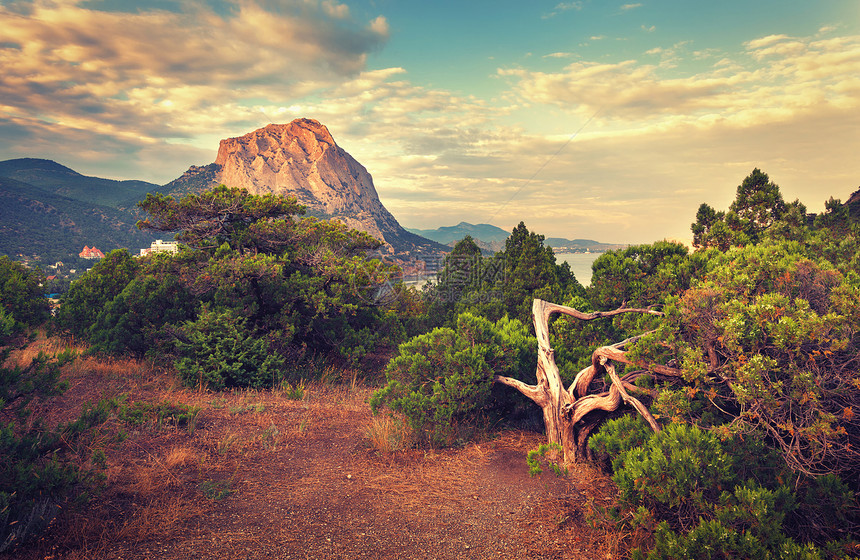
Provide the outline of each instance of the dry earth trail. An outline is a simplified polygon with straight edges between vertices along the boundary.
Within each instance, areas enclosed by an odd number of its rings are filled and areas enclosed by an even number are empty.
[[[542,435],[525,431],[506,431],[489,440],[447,450],[411,450],[382,453],[373,448],[366,434],[372,418],[366,401],[373,389],[352,385],[313,385],[302,400],[289,400],[282,392],[248,391],[202,394],[170,386],[169,380],[138,373],[124,376],[81,370],[68,375],[72,388],[53,405],[52,414],[75,414],[82,402],[116,394],[128,394],[127,401],[178,402],[200,406],[199,422],[193,433],[173,426],[147,426],[128,431],[125,441],[112,441],[108,425],[100,442],[107,456],[105,490],[88,505],[62,514],[43,538],[14,553],[12,557],[28,559],[252,559],[518,559],[612,558],[617,552],[615,539],[587,524],[586,510],[611,503],[615,495],[611,480],[586,465],[561,479],[550,473],[529,477],[525,454],[545,440]]]

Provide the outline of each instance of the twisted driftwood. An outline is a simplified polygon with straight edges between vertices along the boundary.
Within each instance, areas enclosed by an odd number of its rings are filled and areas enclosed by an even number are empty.
[[[661,312],[649,309],[623,307],[612,311],[584,313],[572,308],[537,299],[533,303],[533,316],[538,343],[537,383],[531,386],[516,379],[503,376],[494,376],[495,381],[515,388],[542,408],[547,435],[549,442],[559,444],[563,450],[563,464],[569,464],[584,456],[586,451],[585,443],[590,433],[607,414],[618,409],[622,402],[633,407],[649,424],[654,431],[660,430],[656,420],[642,403],[627,392],[627,388],[634,386],[628,380],[618,377],[612,362],[632,363],[621,348],[634,339],[599,348],[592,354],[592,364],[579,372],[570,387],[564,388],[549,340],[549,319],[555,312],[583,320],[591,320],[626,313],[638,313],[662,316]],[[609,391],[598,394],[588,394],[588,388],[595,376],[607,372],[613,382]],[[680,370],[666,366],[650,365],[650,371],[673,377],[680,376]],[[603,411],[602,415],[588,415],[598,411]]]

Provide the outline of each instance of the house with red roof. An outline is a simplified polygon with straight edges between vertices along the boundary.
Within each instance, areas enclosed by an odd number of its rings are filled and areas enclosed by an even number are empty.
[[[90,248],[86,245],[79,254],[79,258],[90,259],[101,259],[106,256],[100,250],[95,247]]]

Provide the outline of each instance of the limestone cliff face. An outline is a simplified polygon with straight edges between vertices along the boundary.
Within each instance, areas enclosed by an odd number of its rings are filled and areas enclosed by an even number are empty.
[[[220,183],[233,187],[245,188],[253,194],[273,194],[296,197],[299,203],[308,206],[308,214],[338,219],[350,227],[364,231],[386,242],[392,252],[417,251],[438,251],[441,246],[404,230],[380,201],[371,176],[366,169],[349,154],[337,145],[326,127],[317,121],[310,119],[298,119],[286,124],[272,124],[242,136],[221,140],[215,163],[204,167],[192,167],[180,178],[167,186],[175,186],[177,191],[183,191],[199,177],[200,189]]]

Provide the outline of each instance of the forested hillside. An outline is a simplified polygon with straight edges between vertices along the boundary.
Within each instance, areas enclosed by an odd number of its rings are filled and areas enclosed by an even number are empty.
[[[77,256],[84,246],[95,246],[106,252],[121,247],[133,250],[149,246],[155,237],[136,228],[136,203],[157,186],[139,181],[118,181],[84,176],[53,161],[37,159],[17,159],[0,162],[0,253],[17,258],[37,258],[44,264],[52,264],[57,261],[66,261]]]

